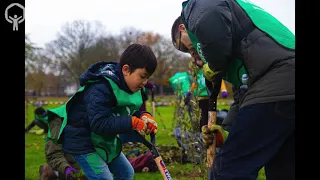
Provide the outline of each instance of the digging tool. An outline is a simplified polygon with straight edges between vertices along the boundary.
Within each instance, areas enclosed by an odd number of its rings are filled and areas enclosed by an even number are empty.
[[[209,107],[208,116],[208,127],[210,128],[211,126],[216,124],[217,110],[217,98],[220,91],[221,84],[222,80],[221,78],[217,78],[217,80],[213,83],[209,81],[206,80],[206,85],[208,90],[209,98],[209,104],[208,109]],[[208,178],[210,180],[211,178],[211,172],[212,166],[216,153],[216,139],[214,136],[214,141],[212,145],[211,144],[207,150],[207,164]]]
[[[154,89],[152,89],[151,92],[152,108],[152,115],[155,116],[155,102],[154,93]]]
[[[163,178],[163,180],[172,180],[172,179],[168,170],[164,163],[160,154],[156,148],[155,144],[156,138],[154,133],[151,133],[150,136],[150,142],[137,132],[138,136],[142,137],[141,138],[140,142],[144,144],[147,148],[148,147],[153,156],[153,158]]]
[[[152,114],[155,118],[156,108],[155,104],[156,105],[154,94],[155,94],[154,89],[153,88],[151,91],[151,95],[152,105],[151,103],[152,109]],[[166,127],[158,110],[157,112],[158,116],[159,114],[160,120],[164,128],[165,131]]]

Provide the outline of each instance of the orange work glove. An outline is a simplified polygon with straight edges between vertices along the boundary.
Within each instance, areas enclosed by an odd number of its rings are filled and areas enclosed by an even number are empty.
[[[135,117],[137,116],[132,116],[132,129],[137,131],[137,132],[143,136],[144,136],[147,128],[147,123],[143,120],[139,118]]]
[[[148,113],[144,113],[140,116],[140,120],[141,119],[147,124],[146,133],[147,135],[151,133],[152,132],[156,134],[157,130],[158,129],[157,124],[154,118]]]

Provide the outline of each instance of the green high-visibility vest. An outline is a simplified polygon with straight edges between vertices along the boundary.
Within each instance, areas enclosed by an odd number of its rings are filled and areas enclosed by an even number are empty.
[[[189,74],[186,72],[178,72],[174,74],[175,75],[171,77],[170,76],[169,81],[174,91],[178,93],[180,95],[182,95],[188,92],[190,88],[190,81]]]
[[[194,96],[203,97],[208,96],[207,90],[205,82],[205,79],[203,75],[203,71],[204,70],[200,69],[197,74],[197,87],[194,91]]]
[[[48,124],[48,116],[47,115],[41,118],[42,117],[39,117],[36,113],[34,118],[38,120],[42,121]]]
[[[130,94],[120,89],[118,85],[111,79],[107,77],[105,77],[109,82],[115,95],[117,102],[116,108],[114,106],[113,113],[109,116],[132,116],[139,108],[142,104],[142,99],[140,91],[133,93],[135,94]],[[108,163],[109,163],[115,158],[119,155],[122,149],[122,145],[120,140],[117,135],[118,134],[104,136],[96,134],[91,131],[91,139],[95,147],[97,154]],[[67,102],[66,104],[58,108],[52,109],[48,109],[48,115],[50,120],[54,114],[60,116],[63,120],[61,128],[57,139],[52,139],[50,129],[49,130],[46,140],[51,139],[56,143],[60,137],[67,123],[67,108],[69,104],[73,99],[77,97],[78,94],[82,92],[87,88],[88,84],[98,82],[96,81],[88,81],[88,83],[80,88]]]

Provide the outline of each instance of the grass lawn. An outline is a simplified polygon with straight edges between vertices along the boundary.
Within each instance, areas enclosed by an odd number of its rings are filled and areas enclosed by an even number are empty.
[[[25,140],[25,168],[26,172],[25,177],[26,180],[34,180],[39,179],[39,166],[46,163],[44,152],[44,135],[38,135],[31,133],[26,133]],[[158,124],[159,129],[157,135],[157,144],[170,145],[177,146],[176,140],[172,135],[172,124],[174,108],[173,106],[167,106],[165,107],[156,107],[156,111],[160,113],[156,113],[156,117]],[[192,164],[185,164],[171,163],[166,165],[173,179],[178,180],[201,179],[206,179],[206,171],[200,172],[200,165],[195,166],[194,168]],[[134,180],[161,180],[162,178],[160,172],[156,172],[152,173],[148,172],[149,173],[135,173]],[[28,103],[26,114],[27,120],[26,124],[30,123],[33,120],[34,114],[33,114],[35,107]],[[45,100],[52,101],[64,101],[68,98],[52,98]],[[60,105],[51,104],[46,106],[42,106],[45,108],[52,108],[60,106]],[[226,105],[219,105],[217,109],[223,109],[229,107]],[[147,110],[151,112],[151,108],[149,104],[147,104]],[[266,178],[259,177],[258,180],[262,180]],[[192,177],[195,173],[199,177]],[[231,100],[229,100],[221,100],[227,102]],[[39,127],[34,127],[35,130]],[[165,130],[163,124],[164,124],[166,128]]]

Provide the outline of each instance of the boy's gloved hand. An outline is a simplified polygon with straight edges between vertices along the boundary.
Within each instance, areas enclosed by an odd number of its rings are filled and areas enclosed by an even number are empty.
[[[227,130],[226,132],[221,126],[217,125],[213,125],[209,128],[208,129],[208,125],[204,125],[206,126],[202,126],[202,141],[203,141],[206,148],[207,148],[212,144],[213,144],[214,139],[214,135],[215,135],[216,141],[216,147],[220,147],[224,142],[228,135],[229,134]]]
[[[215,78],[213,77],[219,73],[221,72],[218,71],[216,72],[210,69],[208,63],[204,64],[202,68],[203,70],[203,75],[205,78],[206,79],[210,81],[211,81]]]
[[[79,179],[76,177],[76,173],[77,173],[76,169],[75,169],[71,167],[67,167],[65,171],[65,174],[66,180],[75,180]]]
[[[157,129],[158,129],[157,124],[154,118],[148,113],[144,113],[140,116],[140,120],[141,119],[147,124],[146,133],[147,135],[151,133],[152,132],[154,132],[156,135]]]
[[[137,116],[132,116],[132,129],[137,131],[137,132],[143,136],[145,135],[145,132],[147,128],[147,123],[143,120],[139,118],[135,117]]]

